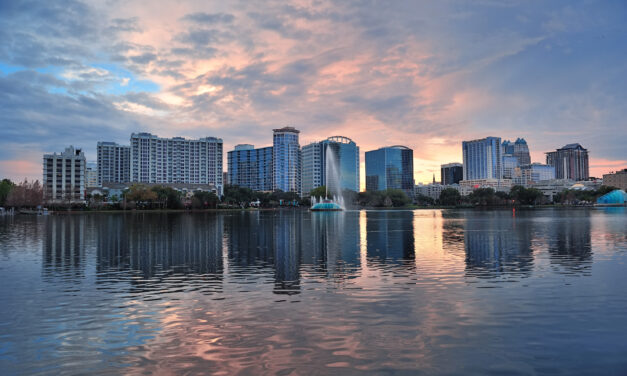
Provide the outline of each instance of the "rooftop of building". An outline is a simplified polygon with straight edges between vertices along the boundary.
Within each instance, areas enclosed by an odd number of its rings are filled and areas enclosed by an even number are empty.
[[[56,152],[52,153],[44,154],[44,158],[49,157],[63,156],[66,157],[84,157],[84,154],[81,148],[75,148],[72,146],[68,146],[64,151],[60,153],[56,153]]]
[[[627,168],[613,172],[607,173],[609,174],[603,174],[606,175],[616,175],[621,174],[619,175],[626,174],[627,174]]]
[[[564,150],[573,149],[586,150],[586,149],[582,147],[579,143],[570,143],[572,144],[568,144],[563,147],[557,150]]]
[[[239,144],[235,146],[234,150],[250,150],[254,149],[254,145],[252,144]]]
[[[489,136],[479,139],[470,140],[466,141],[463,141],[463,143],[477,142],[489,140],[499,140],[500,143],[501,138],[499,137]]]
[[[187,139],[183,137],[178,136],[169,138],[165,137],[160,137],[156,135],[150,133],[144,132],[140,132],[138,133],[132,133],[130,138],[149,138],[163,140],[187,141],[204,141],[206,140],[211,141],[215,141],[221,143],[223,139],[211,136],[203,137],[196,139]]]
[[[413,152],[413,149],[410,148],[402,145],[394,145],[390,146],[380,147],[380,148],[368,151],[365,152],[367,153],[381,151],[389,149],[396,150],[408,150]]]
[[[453,162],[449,163],[441,165],[441,168],[460,167],[463,167],[463,164],[458,162]]]
[[[278,133],[299,133],[301,132],[294,127],[288,126],[286,126],[282,128],[273,129],[273,132]]]
[[[355,144],[355,142],[351,139],[347,137],[343,136],[330,136],[332,137],[328,137],[325,141],[327,141],[345,144]]]

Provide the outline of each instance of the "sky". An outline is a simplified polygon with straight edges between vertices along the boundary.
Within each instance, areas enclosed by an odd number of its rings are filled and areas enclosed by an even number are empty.
[[[237,144],[250,143],[260,147],[272,145],[272,128],[293,126],[300,130],[301,145],[339,135],[353,139],[362,151],[362,186],[364,152],[384,146],[404,145],[413,149],[416,182],[430,182],[442,163],[462,162],[461,141],[493,136],[509,139],[525,138],[530,146],[532,162],[545,162],[544,153],[577,141],[590,151],[590,174],[594,176],[627,167],[627,1],[612,1],[326,1],[127,1],[38,1],[0,0],[0,176],[16,180],[42,178],[42,154],[62,151],[71,144],[84,150],[88,160],[96,161],[96,142],[109,140],[128,145],[131,132],[147,131],[162,137],[181,136],[191,138],[211,136],[223,138],[225,154]]]

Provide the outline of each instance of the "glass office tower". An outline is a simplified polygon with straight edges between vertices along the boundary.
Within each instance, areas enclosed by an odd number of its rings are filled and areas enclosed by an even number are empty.
[[[228,174],[229,184],[247,188],[257,191],[272,191],[273,147],[268,147],[255,149],[253,145],[247,144],[236,145],[235,150],[228,152]]]
[[[392,146],[366,152],[366,191],[373,191],[391,189],[401,189],[405,191],[409,197],[413,197],[414,184],[413,173],[413,150],[404,146]]]
[[[313,189],[325,184],[331,192],[347,190],[358,192],[360,176],[359,167],[359,148],[354,141],[349,138],[341,136],[333,136],[323,141],[312,143],[302,148],[302,192],[305,196]],[[327,166],[327,154],[337,167],[339,181],[334,175],[330,166]]]
[[[273,190],[281,190],[285,192],[296,192],[300,194],[301,184],[300,150],[299,139],[299,131],[292,127],[285,127],[278,129],[274,129],[273,140]]]
[[[441,185],[447,185],[458,184],[463,178],[463,165],[460,163],[451,163],[447,164],[441,165]]]
[[[469,141],[463,141],[462,146],[463,152],[464,180],[491,179],[502,179],[503,171],[502,164],[501,139],[498,137],[487,137],[487,138]]]

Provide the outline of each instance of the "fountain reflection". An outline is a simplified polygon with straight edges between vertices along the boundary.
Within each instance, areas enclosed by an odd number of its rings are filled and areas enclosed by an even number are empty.
[[[275,287],[273,291],[277,294],[296,294],[300,292],[301,272],[308,272],[314,277],[348,278],[357,273],[359,266],[359,246],[358,213],[333,212],[327,213],[285,212],[280,211],[273,213],[241,213],[226,217],[225,230],[228,247],[228,256],[230,272],[235,275],[247,275],[253,267],[258,271],[273,269]]]

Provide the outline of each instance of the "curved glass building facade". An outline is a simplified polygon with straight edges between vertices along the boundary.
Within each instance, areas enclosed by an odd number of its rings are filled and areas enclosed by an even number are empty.
[[[404,146],[390,146],[371,151],[365,153],[366,159],[366,191],[374,191],[390,189],[401,189],[405,191],[409,197],[413,197],[414,184],[413,171],[413,150]]]
[[[349,138],[341,136],[333,136],[321,142],[315,142],[305,146],[302,149],[302,194],[306,195],[312,190],[320,186],[325,185],[333,192],[338,191],[351,190],[357,192],[359,191],[359,182],[360,178],[359,165],[359,148],[354,141]],[[339,180],[335,178],[334,174],[328,172],[331,171],[327,165],[327,157],[328,153],[332,153],[331,160],[337,163],[338,174]]]

